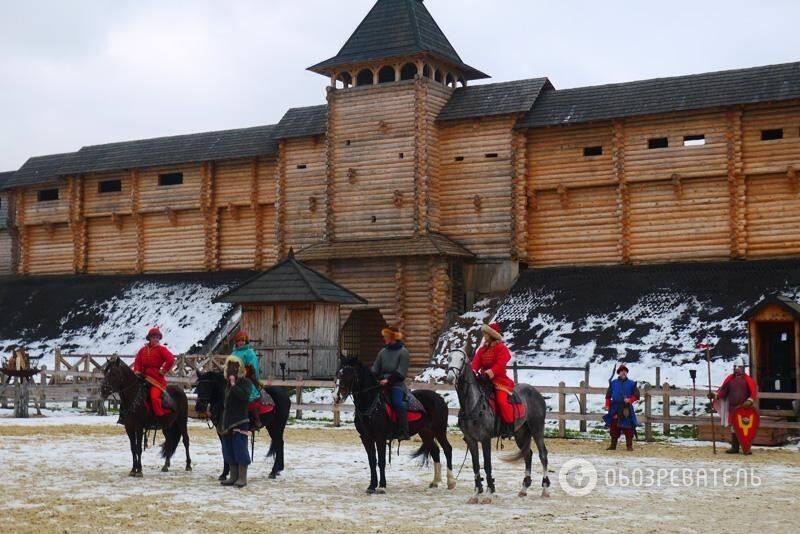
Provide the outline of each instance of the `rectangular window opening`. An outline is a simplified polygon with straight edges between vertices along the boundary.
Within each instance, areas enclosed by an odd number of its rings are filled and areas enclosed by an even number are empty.
[[[98,193],[102,194],[107,193],[121,192],[122,188],[121,179],[115,179],[113,180],[103,180],[98,183]]]
[[[399,159],[404,159],[404,153],[400,152],[398,156],[399,156]]]
[[[300,170],[307,169],[307,164],[299,164],[295,167]]]
[[[763,141],[776,140],[783,139],[783,128],[777,129],[767,129],[761,131],[761,140]]]
[[[706,142],[704,134],[699,134],[695,135],[688,135],[684,136],[683,141],[683,146],[687,147],[692,146],[705,146]]]
[[[498,157],[498,153],[488,153],[484,155],[486,156],[484,157],[489,158],[496,158]]]
[[[464,160],[464,156],[456,156],[454,159],[454,161],[459,162],[463,162]]]
[[[38,191],[38,195],[37,198],[39,203],[40,202],[57,201],[59,198],[59,189],[46,189]]]
[[[668,148],[669,144],[668,143],[668,137],[662,137],[660,138],[652,138],[648,140],[648,149],[655,149]]]
[[[170,186],[181,185],[183,182],[183,173],[167,173],[159,175],[159,186]]]
[[[603,146],[592,146],[590,147],[584,147],[583,152],[584,157],[599,156],[603,154]]]
[[[351,144],[351,140],[346,140],[345,143],[346,146],[350,146]]]

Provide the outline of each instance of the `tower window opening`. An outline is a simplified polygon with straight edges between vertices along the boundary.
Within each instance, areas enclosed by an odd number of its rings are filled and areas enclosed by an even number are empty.
[[[669,145],[667,137],[662,137],[658,138],[654,138],[648,139],[648,149],[657,149],[668,148]]]
[[[783,131],[782,127],[777,129],[767,129],[761,131],[761,140],[763,141],[776,140],[783,139]]]
[[[396,75],[394,67],[390,66],[385,66],[381,68],[378,74],[378,82],[382,84],[385,83],[390,83],[396,81]]]
[[[603,146],[591,146],[589,147],[583,147],[583,153],[584,157],[599,156],[603,154]]]
[[[412,63],[407,63],[402,67],[400,75],[400,80],[410,80],[414,79],[417,73],[417,66]]]
[[[357,78],[357,86],[369,85],[373,85],[373,72],[369,69],[363,69],[358,73]]]

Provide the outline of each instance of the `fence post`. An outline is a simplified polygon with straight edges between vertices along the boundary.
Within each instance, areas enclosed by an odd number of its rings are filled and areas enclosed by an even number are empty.
[[[581,392],[579,397],[580,401],[580,412],[582,416],[586,416],[586,411],[587,393],[586,395],[587,382],[581,380],[580,384]],[[587,421],[585,417],[582,417],[579,423],[580,427],[580,432],[587,432]]]
[[[659,366],[655,368],[655,387],[661,387],[661,370],[660,366]]]
[[[566,412],[566,403],[565,384],[563,381],[559,383],[559,388],[558,399],[559,409],[558,413],[560,414],[558,435],[561,439],[566,437],[566,421],[563,417]]]
[[[295,403],[298,405],[302,404],[302,387],[299,383],[296,387]],[[296,409],[296,419],[302,419],[303,411],[300,409]]]
[[[586,386],[588,389],[590,382],[590,364],[588,361],[585,365],[585,369],[584,374],[585,374],[584,379]]]
[[[40,399],[39,404],[40,408],[46,409],[46,389],[45,387],[47,383],[47,366],[42,366],[40,373],[40,385],[39,383],[40,391]]]
[[[645,413],[644,412],[645,424],[645,441],[649,442],[653,441],[652,432],[652,424],[651,420],[652,410],[652,404],[651,387],[649,384],[645,384],[644,389]]]
[[[54,368],[53,384],[59,384],[59,374],[61,370],[61,352],[60,348],[55,349]]]
[[[519,383],[518,374],[518,363],[515,361],[512,368],[513,370],[513,379],[515,383]]]
[[[666,381],[663,385],[663,391],[662,395],[663,407],[662,411],[665,419],[669,419],[670,415],[670,400],[669,385]],[[669,423],[665,422],[663,426],[663,432],[665,436],[670,435],[671,431]]]
[[[333,426],[337,428],[341,426],[340,413],[340,406],[338,403],[334,403],[333,406]]]

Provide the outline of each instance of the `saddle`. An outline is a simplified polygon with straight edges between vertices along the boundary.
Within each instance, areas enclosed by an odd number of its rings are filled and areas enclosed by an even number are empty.
[[[408,411],[408,423],[420,420],[426,412],[425,408],[413,394],[409,392],[407,395]],[[397,423],[397,414],[395,409],[392,405],[388,395],[384,391],[384,404],[387,415],[393,423]]]
[[[494,386],[490,383],[482,383],[481,386],[487,398],[490,409],[495,416],[495,427],[496,433],[502,437],[511,437],[526,423],[527,407],[515,390],[508,397],[508,401],[512,408],[513,417],[513,423],[507,424],[503,422],[497,411],[496,399]]]
[[[263,425],[261,424],[260,417],[265,414],[272,412],[275,408],[275,403],[273,398],[264,390],[260,389],[261,397],[249,403],[247,409],[250,417],[251,423],[254,429],[260,429]]]

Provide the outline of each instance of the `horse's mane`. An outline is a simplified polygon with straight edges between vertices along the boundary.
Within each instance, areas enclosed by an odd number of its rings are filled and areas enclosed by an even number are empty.
[[[213,369],[208,371],[197,371],[198,379],[205,379],[207,378],[224,380],[224,375],[222,371],[217,369]]]
[[[364,367],[364,365],[357,357],[353,356],[348,356],[342,360],[342,366],[359,367]]]

